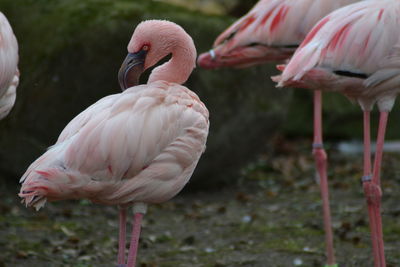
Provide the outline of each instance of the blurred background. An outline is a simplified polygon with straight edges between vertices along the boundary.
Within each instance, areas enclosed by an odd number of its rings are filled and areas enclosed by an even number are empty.
[[[304,90],[276,89],[269,77],[277,73],[274,63],[245,69],[222,69],[213,71],[196,68],[186,85],[199,95],[210,111],[211,128],[206,150],[189,184],[176,200],[150,210],[142,241],[140,266],[320,266],[323,261],[323,235],[320,217],[320,204],[318,188],[314,178],[313,160],[310,154],[312,135],[312,94]],[[16,104],[9,116],[0,122],[0,234],[0,266],[26,266],[33,264],[56,266],[110,266],[116,250],[116,233],[117,217],[115,208],[90,205],[84,201],[49,204],[39,215],[20,206],[16,196],[19,178],[33,160],[55,142],[60,132],[69,121],[87,107],[104,96],[120,92],[117,80],[118,69],[126,55],[126,46],[136,25],[145,19],[166,19],[178,23],[194,38],[198,53],[209,50],[215,38],[236,19],[246,13],[257,1],[223,0],[0,0],[0,9],[9,19],[19,43],[21,81],[17,91]],[[362,133],[362,114],[359,108],[340,95],[325,93],[324,98],[324,135],[331,158],[329,174],[332,178],[334,225],[336,236],[341,245],[337,257],[348,260],[348,266],[367,266],[371,263],[367,217],[360,183],[362,166],[360,148]],[[400,256],[395,248],[399,246],[400,229],[399,188],[400,181],[398,152],[394,144],[394,152],[385,156],[384,176],[384,220],[390,266],[400,266]],[[399,109],[397,105],[391,114],[387,137],[395,141],[400,136]],[[377,114],[373,114],[373,131],[376,131]],[[93,225],[94,217],[98,225],[104,225],[101,232]],[[170,225],[185,225],[184,229],[170,229]],[[216,232],[203,232],[204,227]],[[148,74],[142,78],[145,83]]]

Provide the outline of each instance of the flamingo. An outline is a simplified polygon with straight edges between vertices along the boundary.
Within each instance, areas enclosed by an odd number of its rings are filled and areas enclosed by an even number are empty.
[[[133,206],[133,225],[127,267],[135,266],[142,217],[146,212],[147,204],[167,201],[177,194],[189,180],[204,150],[209,128],[208,111],[197,95],[182,85],[188,78],[195,66],[196,51],[192,38],[179,26],[173,22],[156,20],[149,20],[141,23],[136,28],[128,45],[128,55],[120,68],[118,76],[123,92],[102,98],[77,116],[63,130],[56,143],[31,164],[21,179],[22,185],[19,195],[25,204],[40,209],[48,201],[85,198],[97,203],[109,205],[116,205],[120,207],[119,217],[120,223],[118,261],[118,266],[125,266],[125,244],[126,210],[127,206]],[[141,73],[171,53],[173,57],[167,62],[153,70],[146,85],[135,86]]]
[[[336,9],[361,0],[261,0],[246,14],[217,37],[211,50],[199,56],[198,63],[202,68],[211,69],[225,67],[231,67],[242,68],[269,62],[283,61],[289,59],[314,25],[324,16]],[[327,266],[336,266],[334,251],[329,200],[329,193],[327,175],[327,155],[323,147],[322,132],[322,101],[321,92],[317,90],[314,94],[314,129],[313,152],[316,164],[317,177],[319,177],[323,209],[327,262]]]
[[[7,19],[4,14],[0,12],[0,120],[7,116],[11,110],[15,102],[16,96],[16,89],[18,85],[19,81],[18,60],[18,45],[17,40],[9,23]]]
[[[314,90],[327,90],[340,92],[353,101],[357,101],[363,110],[364,124],[364,162],[362,182],[365,195],[367,202],[375,267],[386,267],[384,251],[381,216],[380,212],[381,200],[380,173],[386,127],[389,113],[394,105],[395,99],[400,90],[400,40],[397,32],[400,27],[400,2],[395,0],[383,0],[379,1],[367,0],[344,7],[333,12],[320,20],[307,36],[286,67],[282,66],[278,67],[284,72],[279,76],[273,77],[274,81],[278,82],[278,87],[285,86],[307,88]],[[371,172],[370,125],[370,112],[376,102],[380,112],[376,151],[373,168]]]

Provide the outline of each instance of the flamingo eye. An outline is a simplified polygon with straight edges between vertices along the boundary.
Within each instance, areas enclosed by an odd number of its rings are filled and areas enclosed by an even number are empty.
[[[147,51],[151,48],[150,47],[149,45],[143,45],[143,46],[141,50],[146,51]]]

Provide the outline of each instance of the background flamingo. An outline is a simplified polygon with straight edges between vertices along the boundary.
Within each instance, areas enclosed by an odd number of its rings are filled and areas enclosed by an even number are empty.
[[[215,41],[213,47],[210,51],[199,56],[198,63],[201,67],[209,69],[224,67],[247,67],[268,62],[273,62],[286,60],[291,56],[310,30],[319,19],[338,8],[359,1],[357,0],[302,0],[298,1],[288,0],[261,0],[244,16],[223,32]],[[317,171],[319,178],[323,203],[324,225],[326,236],[327,262],[328,266],[334,266],[335,262],[329,200],[329,193],[326,169],[327,165],[327,157],[323,146],[322,135],[322,99],[319,91],[314,92],[314,132],[313,153],[315,158]]]
[[[17,67],[18,61],[18,44],[16,38],[8,21],[4,14],[0,12],[0,80],[0,120],[7,116],[14,104],[16,96],[16,88],[19,82],[19,72]]]
[[[186,81],[195,66],[196,52],[192,39],[181,27],[171,22],[165,21],[149,20],[138,25],[128,45],[128,55],[119,71],[119,80],[123,89],[127,89],[123,93],[107,96],[88,108],[71,121],[62,132],[56,144],[34,162],[31,165],[21,179],[22,184],[20,195],[27,206],[34,206],[37,210],[44,205],[46,201],[86,198],[94,202],[120,206],[120,238],[118,258],[118,266],[124,266],[125,242],[126,207],[132,205],[134,210],[134,219],[131,242],[127,266],[134,267],[142,217],[146,210],[147,204],[163,202],[175,196],[189,180],[205,147],[209,124],[207,109],[195,94],[180,84]],[[149,78],[148,84],[132,87],[142,71],[152,66],[168,54],[173,55],[170,61],[154,69]]]
[[[393,0],[376,1],[370,0],[347,6],[332,13],[325,17],[313,28],[283,71],[282,75],[274,78],[279,87],[286,86],[308,88],[315,90],[328,90],[339,91],[350,99],[358,102],[364,113],[364,167],[363,186],[368,205],[371,232],[375,264],[376,267],[386,266],[385,260],[380,210],[381,202],[380,173],[384,139],[388,116],[393,106],[396,97],[400,89],[400,40],[398,34],[398,30],[400,26],[400,2]],[[380,112],[380,118],[374,166],[371,174],[370,135],[370,112],[376,102]]]

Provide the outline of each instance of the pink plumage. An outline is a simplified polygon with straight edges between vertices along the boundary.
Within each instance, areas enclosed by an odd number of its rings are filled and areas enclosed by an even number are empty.
[[[312,30],[283,71],[282,75],[273,79],[279,82],[278,86],[290,86],[306,88],[317,90],[329,90],[340,91],[351,99],[357,100],[366,109],[371,109],[376,100],[382,109],[390,110],[394,102],[394,98],[398,91],[398,84],[400,80],[400,67],[399,62],[400,44],[397,32],[400,26],[399,14],[400,10],[400,2],[391,0],[375,1],[371,0],[351,5],[333,12],[319,22]]]
[[[14,104],[16,96],[16,89],[18,85],[19,81],[19,72],[17,67],[18,61],[18,44],[16,38],[10,25],[7,19],[4,14],[0,12],[0,120],[7,116],[12,108]]]
[[[261,0],[244,16],[223,32],[216,40],[211,51],[200,55],[198,61],[200,66],[206,68],[213,68],[229,66],[234,67],[245,67],[262,63],[276,61],[284,60],[290,57],[309,31],[317,21],[330,12],[345,5],[359,1],[358,0]]]
[[[56,144],[52,147],[28,168],[21,181],[24,182],[21,191],[27,205],[31,204],[30,199],[34,196],[42,196],[50,200],[88,198],[95,202],[107,204],[124,204],[136,202],[160,202],[168,200],[181,190],[191,175],[204,149],[208,128],[208,114],[206,108],[195,94],[182,86],[164,81],[157,81],[147,85],[142,85],[129,89],[122,93],[105,97],[79,115],[66,126]]]
[[[46,200],[88,198],[96,202],[108,204],[124,204],[136,202],[161,202],[169,199],[179,192],[189,179],[204,149],[208,130],[208,111],[197,95],[185,87],[167,80],[157,80],[144,85],[137,86],[118,94],[107,96],[88,108],[71,121],[62,132],[56,144],[49,148],[47,152],[33,162],[21,179],[23,183],[20,194],[28,205],[40,206]],[[185,61],[180,65],[168,66],[171,62],[154,70],[152,75],[171,67],[175,71],[186,67]],[[146,29],[155,22],[149,21],[137,29]],[[147,34],[159,31],[155,29]],[[164,71],[163,76],[169,76]],[[35,202],[31,202],[35,196]]]
[[[209,127],[208,110],[195,93],[180,84],[186,81],[195,66],[196,52],[192,39],[181,27],[172,22],[151,20],[138,25],[128,46],[129,55],[121,68],[119,75],[120,83],[124,92],[104,97],[81,113],[70,122],[61,133],[56,143],[34,162],[30,166],[21,179],[22,185],[20,195],[27,206],[42,207],[47,200],[53,200],[85,198],[98,203],[121,206],[121,222],[119,264],[124,264],[126,206],[133,205],[135,214],[135,227],[141,224],[139,218],[145,213],[147,203],[158,203],[168,200],[177,194],[189,180],[205,147]],[[137,77],[137,72],[152,66],[168,54],[172,54],[172,59],[153,70],[147,84],[127,88],[132,81],[131,77]],[[137,240],[131,242],[134,252],[129,252],[128,267],[134,266]],[[138,227],[133,231],[138,234]]]

